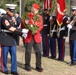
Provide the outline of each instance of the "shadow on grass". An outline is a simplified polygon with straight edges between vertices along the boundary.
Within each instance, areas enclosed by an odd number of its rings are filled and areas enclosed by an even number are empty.
[[[25,70],[25,64],[22,63],[17,61],[17,67],[21,68]],[[11,58],[8,58],[8,63],[11,64]],[[34,71],[36,69],[32,67],[31,67]]]
[[[48,58],[56,61],[61,62],[68,64],[70,64],[70,62],[63,60],[58,60],[58,58],[52,58],[48,57]]]

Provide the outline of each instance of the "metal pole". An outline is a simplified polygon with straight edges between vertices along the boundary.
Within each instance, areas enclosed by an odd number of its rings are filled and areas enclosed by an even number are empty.
[[[21,16],[21,0],[20,1],[20,18]]]

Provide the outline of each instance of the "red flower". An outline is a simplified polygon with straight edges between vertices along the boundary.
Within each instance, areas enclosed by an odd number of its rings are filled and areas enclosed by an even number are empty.
[[[39,16],[34,14],[32,12],[30,13],[25,13],[25,16],[23,18],[23,22],[25,27],[33,32],[31,33],[34,34],[35,34],[39,28],[40,23]]]
[[[35,15],[31,12],[32,13],[28,13],[28,18],[32,19],[34,16]]]
[[[30,25],[33,24],[34,24],[34,23],[33,19],[30,19],[29,23]]]

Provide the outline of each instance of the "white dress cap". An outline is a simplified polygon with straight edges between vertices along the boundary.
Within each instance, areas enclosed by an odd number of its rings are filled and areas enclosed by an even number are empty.
[[[6,7],[10,9],[15,9],[17,5],[15,4],[6,4]]]
[[[76,10],[76,6],[71,6],[72,10]]]

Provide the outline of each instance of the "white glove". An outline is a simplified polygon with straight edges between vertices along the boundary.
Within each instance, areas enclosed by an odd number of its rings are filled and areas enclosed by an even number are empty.
[[[27,34],[25,33],[21,35],[23,36],[21,37],[24,37],[26,40]]]
[[[70,29],[72,29],[72,25],[68,24],[67,27]]]
[[[29,30],[27,29],[22,29],[22,33],[24,34],[29,32]]]
[[[63,39],[66,39],[66,36],[64,36]]]
[[[56,32],[56,30],[52,30],[52,32]]]

